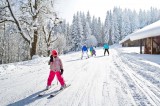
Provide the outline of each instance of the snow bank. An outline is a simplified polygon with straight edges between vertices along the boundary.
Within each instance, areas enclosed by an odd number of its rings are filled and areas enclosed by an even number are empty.
[[[34,55],[33,54],[32,59],[35,59],[40,58],[39,55]]]
[[[159,64],[160,66],[160,55],[146,54],[141,54],[139,53],[140,49],[140,47],[120,47],[119,45],[120,51],[122,51],[124,53],[131,54],[129,55],[135,56],[135,58],[145,61],[154,62],[152,63]],[[142,50],[144,50],[143,48]]]
[[[0,65],[0,75],[13,71],[16,67],[15,65],[11,64],[7,65],[7,64],[3,65]]]
[[[34,56],[34,59],[32,60],[25,61],[13,63],[5,64],[0,65],[0,75],[2,75],[6,74],[11,73],[21,67],[28,66],[37,65],[41,63],[47,63],[49,59],[49,57],[44,57]]]

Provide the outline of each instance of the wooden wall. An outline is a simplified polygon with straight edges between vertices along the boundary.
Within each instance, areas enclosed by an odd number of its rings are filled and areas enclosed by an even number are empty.
[[[144,53],[147,54],[160,54],[160,36],[158,36],[156,37],[146,38],[145,41]]]
[[[129,40],[123,43],[122,44],[123,47],[131,47],[140,46],[139,41],[138,40],[134,41],[131,41]]]

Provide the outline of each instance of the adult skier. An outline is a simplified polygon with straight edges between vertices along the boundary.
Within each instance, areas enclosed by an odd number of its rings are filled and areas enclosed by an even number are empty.
[[[103,47],[104,49],[104,57],[106,53],[106,50],[109,56],[109,46],[106,42]]]

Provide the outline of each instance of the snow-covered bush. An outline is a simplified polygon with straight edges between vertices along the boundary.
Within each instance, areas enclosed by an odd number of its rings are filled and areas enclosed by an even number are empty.
[[[39,55],[34,55],[33,54],[32,59],[36,59],[39,58]]]
[[[87,46],[92,46],[90,45],[94,46],[97,46],[97,40],[95,36],[92,35],[88,37],[87,40]]]

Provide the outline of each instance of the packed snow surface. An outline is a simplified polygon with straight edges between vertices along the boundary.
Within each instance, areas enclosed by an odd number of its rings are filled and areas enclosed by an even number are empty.
[[[59,56],[62,60],[64,67],[64,72],[63,76],[65,80],[66,84],[71,84],[71,86],[67,88],[53,98],[49,98],[49,95],[53,93],[60,88],[60,85],[55,77],[52,87],[48,93],[41,97],[38,97],[38,94],[42,92],[43,89],[45,89],[49,72],[49,68],[48,63],[49,57],[37,58],[33,60],[22,62],[15,63],[5,64],[0,65],[0,106],[160,106],[160,55],[155,55],[139,54],[139,48],[137,47],[123,48],[118,45],[110,47],[110,55],[103,56],[103,52],[104,52],[102,48],[96,48],[97,57],[91,57],[88,59],[80,59],[81,55],[81,51]]]

